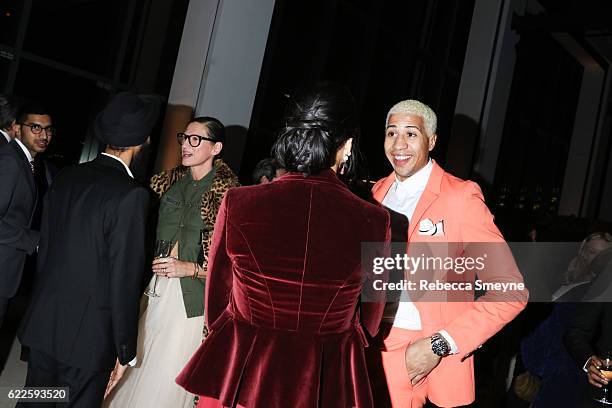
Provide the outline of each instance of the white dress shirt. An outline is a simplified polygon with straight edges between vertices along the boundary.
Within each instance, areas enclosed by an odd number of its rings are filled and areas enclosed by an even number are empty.
[[[12,140],[10,136],[5,131],[0,129],[0,133],[6,138],[7,142],[9,142],[9,144]]]
[[[126,170],[128,174],[131,178],[135,178],[134,177],[130,169],[119,157],[103,152],[101,154],[114,159],[118,161],[123,165]]]
[[[433,163],[430,158],[426,165],[411,176],[402,181],[396,179],[381,204],[406,216],[411,224],[413,214],[420,199],[422,194],[426,187],[433,168]],[[419,312],[406,291],[403,291],[397,310],[394,316],[385,316],[385,321],[392,322],[394,327],[410,330],[421,330],[422,326]],[[454,354],[458,352],[456,344],[452,338],[444,329],[438,332],[448,341],[451,347],[451,353]]]
[[[421,169],[403,181],[396,179],[383,200],[382,204],[387,207],[406,216],[410,222],[415,209],[420,198],[426,186],[433,167],[432,161],[430,159],[427,164]],[[404,291],[396,313],[394,317],[386,317],[385,320],[392,320],[395,327],[411,330],[422,330],[420,316],[418,310],[410,300],[408,293]]]
[[[34,159],[31,153],[30,152],[21,141],[17,138],[14,139],[14,140],[24,153],[26,156],[31,165]]]

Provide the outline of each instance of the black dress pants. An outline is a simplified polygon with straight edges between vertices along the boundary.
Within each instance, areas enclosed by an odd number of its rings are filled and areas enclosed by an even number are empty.
[[[68,366],[39,351],[31,349],[28,361],[28,369],[25,387],[69,387],[69,403],[56,403],[22,402],[17,404],[18,408],[68,407],[81,408],[96,408],[101,406],[104,394],[110,375],[111,371],[96,372],[74,367]]]
[[[10,298],[0,297],[0,328],[2,327],[3,321],[7,312],[9,302]]]

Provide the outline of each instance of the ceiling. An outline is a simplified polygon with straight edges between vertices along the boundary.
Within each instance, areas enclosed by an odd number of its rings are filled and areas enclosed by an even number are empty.
[[[608,0],[527,0],[526,8],[524,16],[515,15],[512,22],[513,28],[520,33],[531,32],[547,32],[556,37],[560,35],[569,35],[605,69],[612,61],[612,1]]]

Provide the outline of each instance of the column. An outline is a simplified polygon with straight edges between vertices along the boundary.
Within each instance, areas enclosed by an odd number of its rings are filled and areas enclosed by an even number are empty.
[[[197,102],[203,72],[206,62],[216,16],[220,0],[196,0],[190,1],[184,26],[167,106],[159,143],[156,164],[156,171],[172,168],[180,163],[180,149],[175,137],[176,133],[184,130],[192,115]]]
[[[519,37],[511,28],[513,14],[522,14],[525,10],[525,0],[476,0],[464,63],[447,155],[447,169],[459,177],[468,178],[475,172],[486,182],[493,183],[513,74],[516,57],[515,47]]]
[[[208,57],[199,89],[198,100],[195,111],[198,116],[213,116],[221,120],[226,125],[226,142],[224,149],[223,158],[235,172],[239,172],[254,103],[274,8],[275,0],[221,0],[217,15],[211,43],[208,52]]]
[[[590,57],[586,60],[577,59],[585,65],[582,82],[575,115],[571,141],[559,203],[558,215],[568,215],[585,216],[585,200],[593,179],[593,147],[596,142],[596,131],[598,127],[598,113],[601,100],[601,92],[604,82],[605,74],[602,68]]]

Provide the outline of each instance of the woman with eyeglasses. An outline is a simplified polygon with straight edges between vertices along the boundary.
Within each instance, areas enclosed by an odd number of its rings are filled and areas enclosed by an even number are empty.
[[[108,397],[105,405],[111,407],[193,407],[194,395],[188,393],[175,383],[175,378],[201,342],[204,325],[204,304],[202,296],[204,292],[209,245],[217,213],[224,195],[229,188],[239,185],[236,175],[219,157],[225,140],[223,123],[213,117],[197,117],[190,122],[184,132],[176,134],[181,147],[182,165],[154,176],[151,181],[151,187],[161,199],[156,235],[157,241],[171,242],[170,256],[154,259],[152,269],[154,274],[146,293],[156,295],[142,298],[149,303],[140,319],[137,357],[138,361],[136,367],[127,369],[124,376],[118,366],[117,375],[111,378],[107,392]],[[110,393],[122,374],[123,378],[115,392]]]

